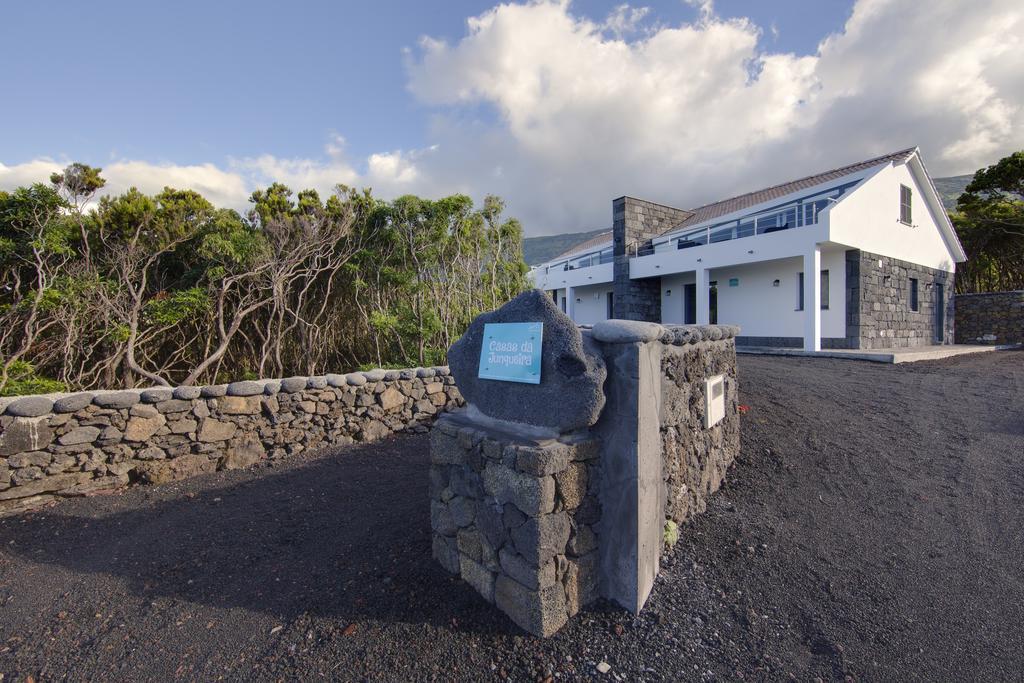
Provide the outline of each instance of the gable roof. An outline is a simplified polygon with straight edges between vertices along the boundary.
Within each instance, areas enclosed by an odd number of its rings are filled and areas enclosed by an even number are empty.
[[[813,187],[887,163],[918,163],[928,183],[926,195],[929,202],[941,207],[941,199],[930,176],[925,168],[917,147],[911,147],[899,151],[883,155],[737,196],[692,209],[693,213],[684,220],[661,233],[666,234],[688,226],[695,225],[805,189]],[[958,263],[967,259],[946,211],[942,209],[937,211],[940,227]],[[549,261],[549,263],[564,259],[596,249],[612,239],[612,231],[609,230],[576,245]]]
[[[557,261],[594,249],[611,240],[613,231],[609,230],[599,234],[572,247],[568,250],[549,260],[549,262]]]
[[[896,161],[903,162],[910,158],[916,151],[914,147],[837,168],[716,202],[693,209],[693,214],[684,221],[665,232],[669,232],[685,226],[697,224],[778,198],[800,190],[809,188],[865,170],[881,164]]]

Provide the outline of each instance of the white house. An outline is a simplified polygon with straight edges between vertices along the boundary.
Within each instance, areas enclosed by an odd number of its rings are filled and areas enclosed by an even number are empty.
[[[917,148],[911,148],[689,210],[679,209],[625,196],[613,201],[613,229],[529,271],[534,285],[549,292],[574,320],[584,325],[612,317],[669,323],[741,325],[739,344],[807,348],[887,348],[952,343],[954,266],[966,258]]]

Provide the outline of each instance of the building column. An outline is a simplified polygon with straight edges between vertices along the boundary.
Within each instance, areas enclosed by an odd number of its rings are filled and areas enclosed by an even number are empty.
[[[566,313],[574,322],[576,319],[574,314],[575,300],[575,288],[571,287],[566,287]]]
[[[804,315],[805,319],[804,350],[810,352],[816,352],[821,350],[821,291],[820,268],[821,262],[820,245],[816,244],[804,257]]]
[[[696,273],[696,324],[701,325],[706,325],[710,324],[710,308],[709,295],[710,269],[702,268],[697,268]]]

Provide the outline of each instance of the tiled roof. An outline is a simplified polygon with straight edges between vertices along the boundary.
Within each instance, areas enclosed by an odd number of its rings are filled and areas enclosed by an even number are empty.
[[[550,260],[557,261],[579,253],[583,253],[590,250],[595,249],[604,243],[610,241],[612,237],[612,230],[601,233],[585,241],[574,246],[565,252]]]
[[[694,213],[682,223],[672,227],[668,232],[684,226],[699,224],[709,220],[805,189],[892,161],[905,161],[916,151],[916,147],[888,154],[759,190],[709,204],[693,209]]]

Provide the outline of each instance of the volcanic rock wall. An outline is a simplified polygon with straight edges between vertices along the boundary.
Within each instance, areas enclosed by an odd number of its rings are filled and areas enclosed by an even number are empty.
[[[402,430],[425,431],[437,413],[461,404],[461,398],[447,367],[374,371],[335,375],[238,382],[225,385],[16,397],[0,404],[0,512],[34,507],[50,499],[122,487],[136,482],[159,483],[217,470],[245,467],[265,458],[283,458],[306,449],[375,440]]]

